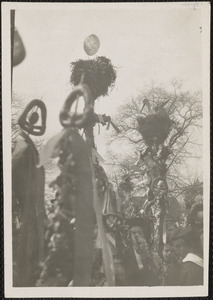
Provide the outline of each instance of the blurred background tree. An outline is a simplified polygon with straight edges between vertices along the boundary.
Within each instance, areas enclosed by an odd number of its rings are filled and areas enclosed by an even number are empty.
[[[141,129],[138,122],[139,119],[148,116],[152,107],[158,108],[164,105],[165,110],[172,122],[171,129],[164,143],[168,150],[165,157],[167,176],[167,181],[169,188],[168,194],[169,204],[172,213],[168,212],[178,224],[182,222],[183,217],[182,214],[186,209],[190,208],[195,197],[202,194],[202,182],[194,180],[200,176],[197,172],[195,165],[199,163],[199,160],[202,156],[201,148],[202,146],[201,134],[202,122],[202,109],[201,92],[191,93],[182,89],[182,84],[176,80],[173,80],[167,89],[153,84],[150,88],[144,89],[135,97],[133,97],[126,103],[121,106],[117,114],[114,118],[121,133],[113,131],[109,140],[112,149],[119,149],[119,153],[112,150],[108,151],[108,162],[105,168],[110,170],[109,175],[111,180],[118,189],[124,186],[130,186],[131,181],[130,199],[134,197],[144,198],[146,190],[145,186],[146,176],[139,158],[139,153],[145,150],[147,146],[141,134]],[[144,102],[148,99],[150,107],[144,107]],[[176,215],[174,218],[174,211]]]

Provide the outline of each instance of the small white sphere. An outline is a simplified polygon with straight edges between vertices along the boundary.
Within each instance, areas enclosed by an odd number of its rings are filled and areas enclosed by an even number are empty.
[[[88,36],[84,41],[84,49],[87,54],[87,55],[91,56],[96,54],[100,46],[100,41],[98,37],[96,35],[92,34]]]

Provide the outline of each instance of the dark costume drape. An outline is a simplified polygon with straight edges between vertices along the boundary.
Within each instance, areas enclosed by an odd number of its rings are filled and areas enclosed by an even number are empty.
[[[26,133],[22,132],[16,144],[12,157],[12,190],[13,194],[12,205],[13,233],[13,263],[14,267],[13,272],[13,286],[34,286],[36,278],[36,270],[39,263],[43,260],[44,250],[44,222],[45,218],[44,195],[44,185],[45,181],[44,168],[42,167],[38,168],[38,153],[32,141]]]
[[[179,278],[179,285],[184,286],[190,286],[203,285],[203,268],[193,262],[188,261],[183,263]]]
[[[148,266],[144,266],[144,268],[140,270],[137,263],[133,248],[131,247],[126,252],[124,258],[124,265],[126,281],[126,285],[129,286],[157,286],[159,285],[159,281],[152,271]]]

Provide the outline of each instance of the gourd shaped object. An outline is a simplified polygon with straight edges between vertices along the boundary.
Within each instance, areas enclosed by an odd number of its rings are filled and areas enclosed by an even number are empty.
[[[13,66],[16,66],[21,63],[24,59],[26,55],[26,53],[24,45],[20,36],[16,28],[14,31],[13,52],[13,55],[12,60]]]
[[[106,230],[110,232],[115,233],[119,231],[122,225],[123,221],[122,217],[118,214],[116,204],[116,199],[114,191],[108,188],[108,189],[105,194],[105,198],[104,201],[105,201],[102,213],[103,220]]]

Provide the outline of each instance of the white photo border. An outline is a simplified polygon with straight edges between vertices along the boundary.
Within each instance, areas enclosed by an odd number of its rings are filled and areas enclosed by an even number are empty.
[[[2,38],[3,42],[2,49],[2,103],[3,135],[3,153],[4,219],[4,264],[5,272],[4,276],[5,286],[5,297],[16,298],[30,298],[47,297],[56,298],[60,297],[69,298],[92,298],[96,297],[113,298],[118,298],[125,297],[131,298],[170,297],[199,297],[208,295],[209,245],[210,181],[210,2],[179,2],[151,3],[58,3],[2,2]],[[203,49],[202,53],[203,65],[203,130],[203,168],[205,171],[203,176],[204,190],[204,285],[192,287],[162,287],[164,286],[151,287],[72,287],[24,288],[16,288],[12,286],[12,233],[11,200],[12,195],[11,190],[11,106],[11,72],[10,49],[10,10],[14,9],[25,10],[39,10],[78,9],[88,5],[93,6],[93,9],[101,9],[105,6],[112,6],[114,9],[134,7],[136,10],[138,6],[163,7],[178,8],[183,7],[183,9],[194,6],[201,9],[203,33],[202,45]]]

